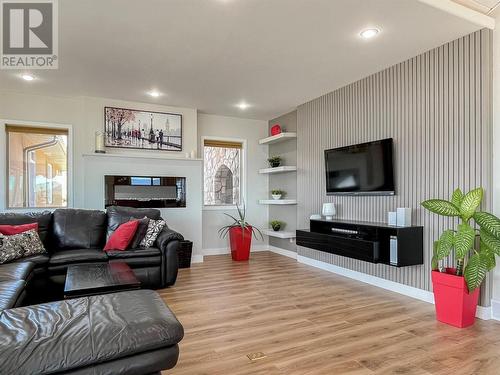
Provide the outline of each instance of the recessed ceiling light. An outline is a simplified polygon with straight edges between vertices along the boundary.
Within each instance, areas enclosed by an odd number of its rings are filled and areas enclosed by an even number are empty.
[[[245,110],[250,107],[250,104],[249,104],[245,102],[241,102],[236,105],[236,107],[237,107],[242,110]]]
[[[376,36],[380,31],[379,29],[375,28],[369,28],[360,32],[360,36],[364,39],[370,39]]]
[[[26,81],[32,81],[36,78],[33,75],[29,74],[24,74],[20,77]]]
[[[155,90],[152,90],[154,91],[150,91],[148,94],[152,97],[156,97],[154,98],[161,96],[161,93]]]

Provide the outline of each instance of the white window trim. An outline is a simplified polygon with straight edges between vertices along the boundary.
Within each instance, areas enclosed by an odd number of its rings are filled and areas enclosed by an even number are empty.
[[[55,207],[39,207],[41,208],[30,207],[8,208],[7,176],[8,170],[8,158],[6,154],[7,144],[6,129],[5,131],[6,125],[13,125],[21,127],[32,127],[67,130],[68,134],[68,142],[67,146],[68,158],[68,174],[67,172],[68,187],[67,208],[73,207],[74,196],[73,171],[73,126],[69,124],[52,123],[44,122],[22,121],[16,120],[0,119],[0,149],[3,153],[2,157],[6,160],[0,165],[0,210],[5,211],[22,211],[27,212],[51,210],[55,209]]]
[[[204,184],[205,180],[204,171],[205,164],[204,153],[204,146],[205,140],[233,142],[242,143],[242,167],[240,173],[241,173],[240,190],[241,202],[246,206],[247,178],[247,140],[245,139],[227,137],[209,136],[202,136],[200,145],[201,149],[202,163],[202,197],[203,207],[202,209],[207,211],[214,210],[237,210],[236,205],[204,205]]]

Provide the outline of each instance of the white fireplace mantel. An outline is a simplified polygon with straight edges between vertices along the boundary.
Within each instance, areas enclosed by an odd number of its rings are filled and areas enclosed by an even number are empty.
[[[183,162],[202,162],[204,159],[196,158],[192,158],[174,157],[158,155],[157,154],[153,155],[134,154],[114,153],[85,153],[81,155],[85,158],[93,157],[104,158],[120,158],[122,159],[127,158],[142,159],[167,160],[171,160]]]

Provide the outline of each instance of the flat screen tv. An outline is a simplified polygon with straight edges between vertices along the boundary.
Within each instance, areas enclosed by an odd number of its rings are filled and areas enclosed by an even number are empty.
[[[338,148],[325,150],[326,186],[327,195],[394,195],[395,191],[393,161],[393,138],[380,140]]]

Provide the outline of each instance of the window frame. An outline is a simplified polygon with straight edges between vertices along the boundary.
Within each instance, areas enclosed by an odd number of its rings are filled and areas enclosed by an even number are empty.
[[[237,210],[237,205],[206,205],[204,200],[205,196],[204,186],[205,180],[205,156],[204,149],[205,140],[212,141],[230,142],[241,143],[242,146],[241,151],[240,180],[240,204],[246,204],[247,182],[247,140],[245,139],[228,137],[208,136],[202,136],[200,144],[202,160],[202,210],[208,211],[213,210]]]
[[[68,124],[26,121],[0,119],[0,149],[3,146],[5,159],[3,165],[0,165],[0,169],[3,168],[4,172],[0,174],[0,193],[3,197],[0,201],[1,202],[0,209],[7,211],[35,212],[60,208],[69,208],[73,207],[74,198],[73,183],[73,126]],[[9,144],[6,129],[7,125],[18,127],[48,129],[59,129],[67,132],[68,141],[67,142],[67,205],[64,207],[56,206],[34,207],[9,207],[9,191],[7,182],[9,177]]]

